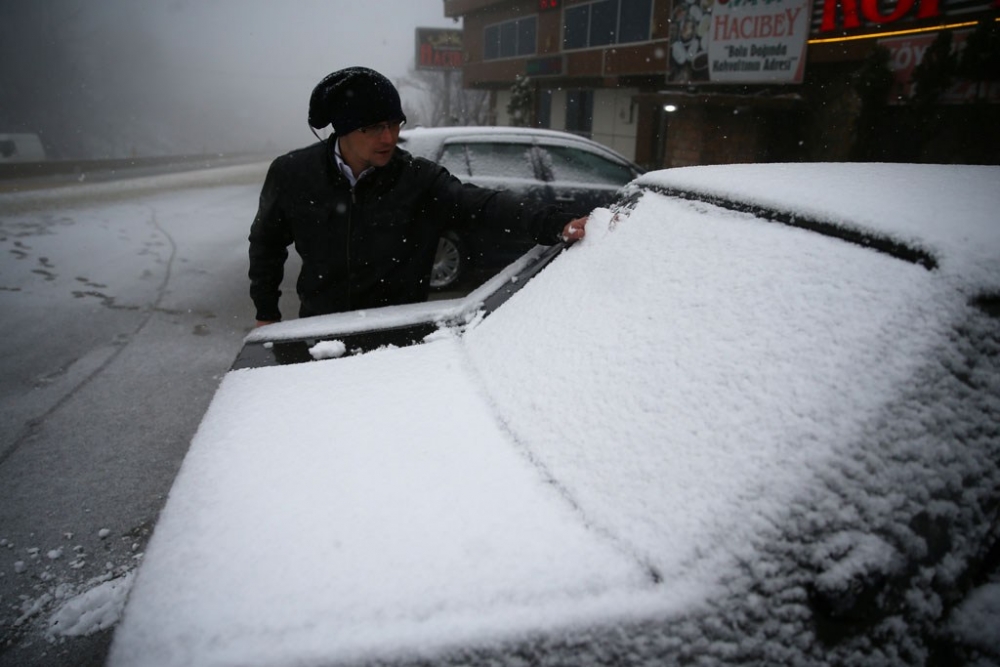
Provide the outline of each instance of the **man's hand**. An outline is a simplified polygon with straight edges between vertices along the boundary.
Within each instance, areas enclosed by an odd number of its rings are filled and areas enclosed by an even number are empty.
[[[585,236],[585,227],[588,221],[589,215],[569,221],[564,228],[562,234],[562,239],[565,241],[575,241],[581,239]]]
[[[265,321],[257,320],[255,326],[256,327],[260,327],[275,323],[278,321]]]

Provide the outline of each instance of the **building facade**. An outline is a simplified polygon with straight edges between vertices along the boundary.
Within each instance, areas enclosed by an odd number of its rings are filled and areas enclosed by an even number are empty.
[[[1000,0],[443,0],[445,16],[463,19],[463,77],[466,87],[492,90],[497,124],[526,124],[581,133],[611,147],[647,168],[738,162],[867,160],[1000,163],[1000,39]],[[974,71],[963,52],[978,53],[983,65]],[[920,66],[929,52],[929,63],[943,62],[942,67]]]

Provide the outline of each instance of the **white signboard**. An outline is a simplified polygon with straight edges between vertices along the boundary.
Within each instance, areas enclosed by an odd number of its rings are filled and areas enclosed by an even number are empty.
[[[674,33],[672,37],[670,79],[677,82],[696,81],[749,84],[786,83],[802,83],[810,16],[808,0],[696,0],[675,5],[673,19]]]

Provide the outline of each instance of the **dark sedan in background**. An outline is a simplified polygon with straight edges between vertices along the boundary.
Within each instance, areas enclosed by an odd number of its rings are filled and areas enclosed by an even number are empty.
[[[483,187],[516,191],[531,200],[548,204],[557,204],[574,213],[584,215],[613,201],[620,189],[643,171],[617,152],[586,138],[560,131],[504,127],[413,128],[400,134],[400,146],[413,154],[439,163],[460,179]],[[461,230],[446,230],[440,241],[431,278],[431,289],[441,290],[453,287],[472,274],[485,275],[494,273],[520,256],[535,244],[532,240],[515,232],[499,233],[485,229]]]

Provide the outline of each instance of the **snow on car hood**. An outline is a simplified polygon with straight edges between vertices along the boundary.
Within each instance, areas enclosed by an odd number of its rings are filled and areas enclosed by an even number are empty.
[[[433,659],[439,649],[654,618],[671,621],[640,645],[658,655],[678,646],[696,647],[719,658],[748,654],[776,663],[810,655],[813,629],[804,600],[807,588],[833,599],[872,571],[888,574],[909,548],[887,537],[911,534],[920,494],[965,479],[981,479],[954,505],[942,491],[936,509],[973,541],[985,491],[1000,482],[995,422],[973,393],[949,403],[957,326],[971,318],[968,300],[996,275],[980,259],[998,251],[987,226],[1000,201],[990,190],[971,193],[961,224],[968,243],[912,225],[891,230],[946,256],[937,271],[824,236],[710,206],[646,193],[631,210],[594,212],[584,241],[572,247],[493,315],[472,324],[461,338],[445,334],[424,345],[308,364],[230,372],[194,440],[148,550],[112,651],[110,665],[313,664],[405,656]],[[816,171],[755,166],[783,182],[803,207],[837,221],[855,220],[848,198],[822,196]],[[643,183],[716,183],[724,195],[757,172],[724,169],[687,182],[687,170],[646,176]],[[940,216],[917,195],[892,206],[897,222]],[[886,182],[843,170],[855,198],[872,202]],[[737,619],[706,627],[680,624],[720,601]],[[970,422],[988,438],[980,450],[964,453],[972,439],[948,431]],[[918,634],[902,612],[884,636]],[[757,633],[746,619],[765,617],[772,604],[785,604]],[[936,604],[921,587],[919,615]],[[965,183],[967,174],[957,170],[939,175]],[[954,564],[966,556],[958,539]]]
[[[445,336],[426,345],[384,350],[340,360],[230,372],[224,380],[192,444],[150,545],[110,662],[117,665],[302,664],[417,651],[599,616],[608,608],[629,609],[623,593],[649,589],[650,579],[642,564],[607,538],[590,530],[571,506],[510,443],[466,369],[459,340]]]

